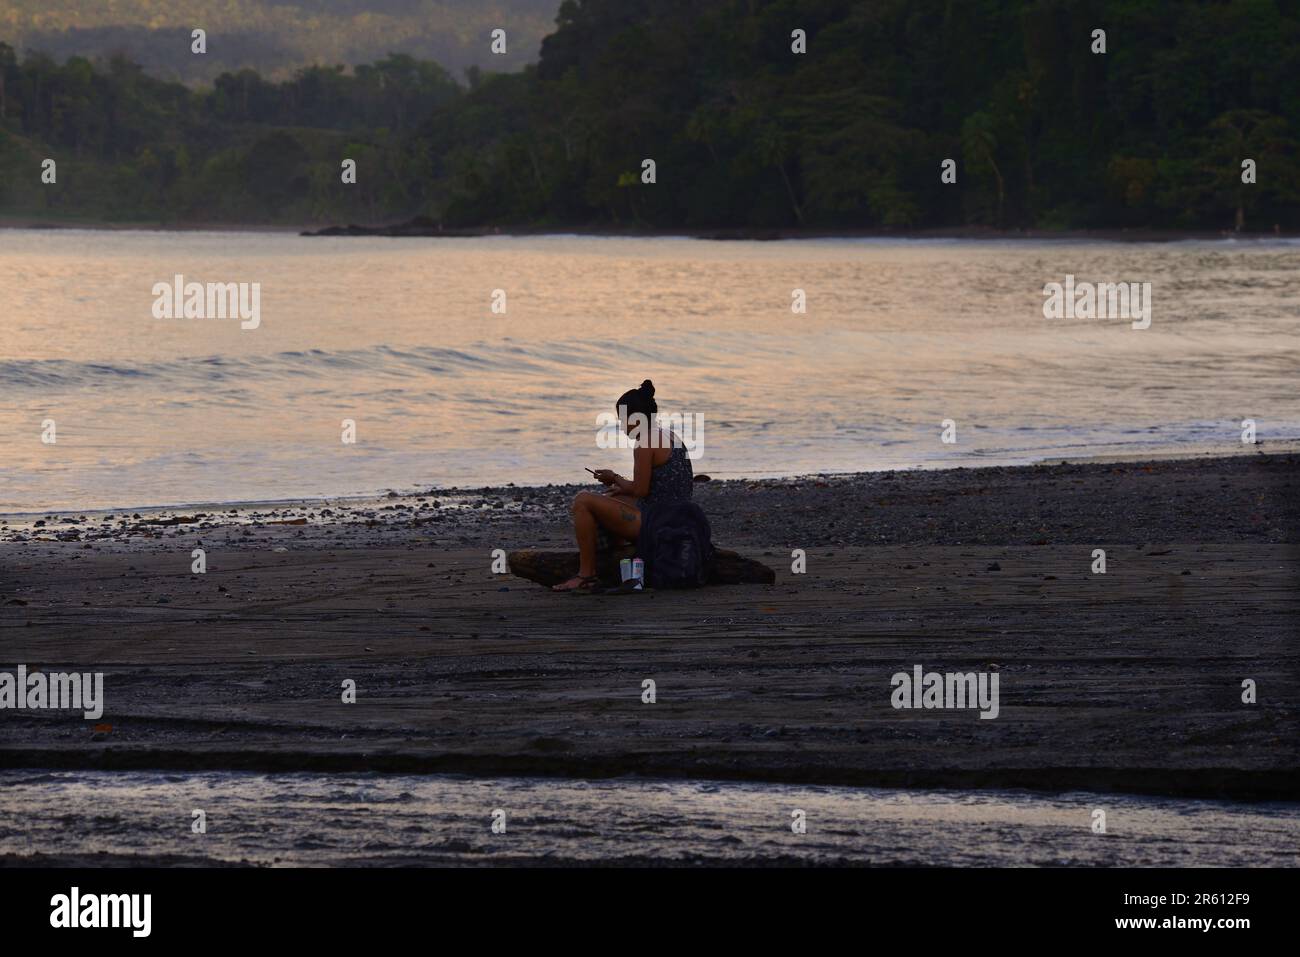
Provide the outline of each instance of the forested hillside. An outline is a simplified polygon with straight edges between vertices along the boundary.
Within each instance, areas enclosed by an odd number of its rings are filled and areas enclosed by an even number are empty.
[[[519,225],[683,229],[732,226],[835,229],[989,227],[1215,229],[1300,228],[1300,3],[1279,1],[1177,2],[1170,0],[566,0],[536,64],[516,73],[471,74],[462,82],[438,66],[399,55],[352,69],[313,66],[277,83],[249,71],[223,75],[201,90],[153,79],[127,61],[53,60],[0,47],[0,212],[127,219],[257,222],[386,221],[422,214],[451,226]],[[58,186],[39,183],[39,161],[45,155],[60,159]],[[340,183],[340,161],[347,156],[359,162],[356,186]],[[940,183],[941,162],[956,160],[957,183]],[[655,160],[656,183],[642,183],[642,161]],[[1094,29],[1105,29],[1106,53],[1092,53]],[[806,31],[806,53],[793,53],[791,33]],[[1241,182],[1245,159],[1255,160],[1257,182]]]
[[[92,58],[123,55],[142,65],[151,75],[193,84],[210,83],[221,73],[253,68],[269,79],[289,79],[298,68],[318,64],[353,64],[374,61],[394,52],[436,61],[455,74],[472,65],[510,71],[536,59],[540,38],[551,29],[560,0],[0,0],[0,38],[20,52],[37,49],[61,60],[74,55]],[[191,55],[189,37],[194,28],[203,28],[213,39],[205,56]],[[495,56],[489,49],[487,40],[493,28],[508,28],[509,41],[505,55]]]

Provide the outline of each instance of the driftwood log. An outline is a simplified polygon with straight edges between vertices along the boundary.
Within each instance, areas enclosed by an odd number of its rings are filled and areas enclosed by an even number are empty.
[[[509,552],[507,556],[510,571],[515,575],[548,587],[563,582],[577,574],[579,563],[578,551],[556,551],[524,549]],[[710,571],[709,584],[774,584],[775,574],[773,569],[759,562],[745,558],[733,551],[715,547],[715,558]],[[602,583],[613,586],[620,583],[619,563],[622,558],[633,558],[636,554],[632,545],[603,548],[597,552],[597,571]]]

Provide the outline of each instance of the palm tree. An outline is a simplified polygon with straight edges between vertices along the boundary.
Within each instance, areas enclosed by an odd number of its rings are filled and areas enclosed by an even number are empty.
[[[1287,141],[1285,135],[1286,124],[1284,120],[1265,111],[1254,109],[1236,109],[1220,115],[1208,124],[1213,138],[1212,163],[1205,171],[1219,192],[1229,194],[1235,207],[1234,231],[1241,232],[1245,227],[1245,212],[1247,204],[1256,197],[1249,190],[1256,190],[1256,185],[1242,182],[1241,169],[1242,161],[1249,158],[1259,162],[1264,155],[1285,155],[1288,146],[1293,150],[1295,145]]]
[[[997,190],[997,202],[996,225],[1001,226],[1003,219],[1003,210],[1005,195],[1004,180],[996,160],[997,143],[992,116],[984,112],[975,112],[963,122],[961,137],[963,154],[972,169],[988,168],[992,172],[995,178]]]
[[[788,137],[774,124],[766,123],[760,127],[756,140],[757,151],[763,163],[776,168],[780,175],[797,222],[802,225],[804,221],[804,215],[786,169],[786,164],[789,158],[790,148]]]

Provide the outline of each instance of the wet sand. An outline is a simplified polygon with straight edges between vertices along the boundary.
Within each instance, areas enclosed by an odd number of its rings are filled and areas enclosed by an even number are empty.
[[[650,776],[830,785],[1116,791],[1207,797],[1294,799],[1300,792],[1300,457],[1259,455],[1153,463],[1081,464],[702,484],[697,492],[719,543],[776,567],[778,583],[620,597],[562,596],[490,569],[492,548],[568,547],[567,503],[578,487],[456,490],[370,501],[11,518],[0,529],[0,666],[105,672],[107,708],[98,723],[67,712],[0,711],[0,768],[462,772],[481,775]],[[918,664],[928,671],[990,671],[1000,675],[1000,716],[981,721],[976,711],[893,709],[890,676]],[[791,549],[807,550],[807,574],[790,573]],[[191,573],[191,549],[206,549],[207,574]],[[1258,704],[1241,702],[1243,679],[1257,682]],[[1095,548],[1107,550],[1107,573],[1091,573]],[[357,682],[356,704],[339,700],[347,679]],[[643,680],[656,682],[656,703],[642,703]]]
[[[0,867],[9,866],[295,866],[734,866],[771,865],[1172,867],[1177,866],[1275,867],[1300,865],[1300,804],[1243,803],[1081,793],[1046,795],[1010,791],[950,792],[620,778],[587,782],[552,778],[473,778],[433,775],[110,772],[17,771],[0,772]],[[204,833],[193,833],[194,810],[203,811]]]

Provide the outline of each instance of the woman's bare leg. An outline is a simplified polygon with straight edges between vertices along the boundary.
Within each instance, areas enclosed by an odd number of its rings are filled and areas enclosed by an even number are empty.
[[[636,541],[640,526],[640,513],[629,496],[612,496],[583,491],[576,496],[572,508],[575,536],[579,548],[580,564],[577,576],[557,587],[557,590],[569,590],[581,584],[581,579],[596,575],[597,532],[602,526],[612,534],[629,541]]]
[[[613,534],[629,542],[634,543],[639,532],[639,523],[640,514],[635,497],[630,495],[605,495],[600,497],[625,505],[625,511],[637,515],[636,531],[632,533],[630,538],[608,525],[603,526]]]

